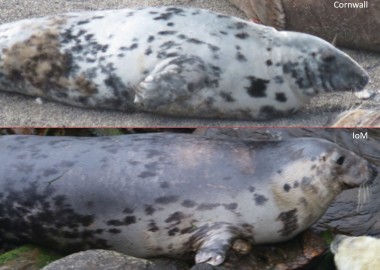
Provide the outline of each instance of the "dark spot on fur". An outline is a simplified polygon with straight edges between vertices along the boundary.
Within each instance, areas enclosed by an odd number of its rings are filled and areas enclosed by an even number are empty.
[[[223,35],[228,35],[228,33],[224,31],[218,31]]]
[[[168,20],[174,15],[171,13],[163,13],[159,16],[152,19],[154,20]]]
[[[256,194],[255,193],[254,198],[256,205],[260,206],[265,205],[265,204],[268,200],[265,196]]]
[[[156,211],[154,207],[151,205],[146,205],[145,207],[145,211],[146,215],[151,215]]]
[[[237,51],[236,57],[239,62],[247,62],[247,58],[239,51],[238,53]]]
[[[123,213],[129,214],[133,214],[134,213],[133,209],[126,207],[123,211]]]
[[[283,228],[278,232],[280,232],[282,236],[288,236],[296,230],[298,229],[297,218],[297,209],[294,209],[289,211],[280,213],[280,214],[277,219],[283,223]]]
[[[158,35],[162,35],[166,36],[169,35],[173,35],[177,33],[177,31],[171,31],[165,30],[167,31],[162,31],[158,32]]]
[[[121,230],[114,228],[112,228],[108,230],[108,232],[113,234],[117,234],[121,233]]]
[[[293,188],[295,188],[299,187],[299,182],[297,181],[295,181],[294,185],[293,183]]]
[[[292,187],[288,184],[285,184],[283,187],[286,192],[289,192],[291,188]]]
[[[163,205],[167,204],[174,203],[178,201],[178,196],[174,196],[174,195],[172,196],[168,196],[160,197],[155,199],[155,202],[159,204],[165,204]]]
[[[246,87],[247,91],[247,92],[251,97],[256,98],[264,97],[268,96],[266,94],[267,85],[269,82],[270,81],[266,80],[254,77],[255,76],[248,76],[247,78],[250,82],[250,86]]]
[[[153,36],[149,36],[147,42],[150,43],[154,41],[155,39],[155,37]]]
[[[177,36],[179,39],[187,39],[187,36],[183,34],[181,34]]]
[[[201,203],[197,208],[197,210],[203,211],[204,210],[212,210],[217,207],[221,205],[218,203],[214,204],[208,203]]]
[[[312,180],[312,178],[308,177],[303,177],[301,181],[301,185],[304,186],[309,186],[311,184]]]
[[[180,8],[176,7],[170,7],[166,9],[166,10],[175,14],[179,14],[184,13],[184,10]]]
[[[77,25],[81,25],[86,24],[90,22],[90,20],[82,20],[78,22]]]
[[[280,169],[276,171],[278,172],[276,173],[280,174],[284,171],[281,169]]]
[[[164,181],[165,182],[160,182],[160,187],[163,188],[167,188],[171,185],[169,183]]]
[[[124,221],[124,225],[128,225],[136,223],[136,217],[134,216],[129,216],[125,217]]]
[[[235,28],[238,30],[240,30],[246,27],[247,27],[247,23],[242,22],[238,22],[236,23],[235,24]]]
[[[181,230],[180,233],[181,234],[186,234],[191,233],[197,228],[194,226],[189,226],[191,227],[187,227]]]
[[[280,102],[286,102],[287,100],[285,93],[281,93],[283,92],[279,93],[276,93],[276,100]]]
[[[178,224],[179,224],[184,217],[185,219],[185,215],[181,212],[176,212],[172,214],[164,221],[167,223],[177,222],[175,223]]]
[[[138,175],[138,176],[144,179],[151,177],[153,177],[157,175],[156,173],[149,171],[145,171],[141,173]]]
[[[151,52],[153,52],[151,48],[149,48],[145,50],[145,55],[149,55],[153,53]]]
[[[119,220],[109,220],[108,222],[107,220],[107,225],[112,226],[121,226],[125,224],[121,221]]]
[[[254,186],[250,186],[249,189],[250,192],[252,193],[256,190]]]
[[[138,44],[137,43],[133,43],[129,48],[129,50],[133,50],[137,48],[138,48]]]
[[[223,204],[223,206],[224,206],[226,210],[236,210],[238,205],[237,203],[232,203],[228,204]]]
[[[168,231],[168,235],[171,236],[175,236],[175,234],[179,232],[179,230],[176,226],[176,228],[173,228]]]
[[[290,109],[284,112],[284,111],[277,110],[275,107],[271,106],[262,106],[260,110],[260,117],[263,119],[267,119],[275,117],[281,117],[285,115],[286,114],[291,114],[295,112],[297,110],[295,109]]]
[[[273,78],[275,83],[280,84],[284,83],[284,81],[283,77],[279,76],[276,76]]]
[[[184,207],[189,208],[195,207],[197,205],[196,202],[195,202],[191,200],[185,200],[180,204]]]
[[[203,44],[204,42],[194,38],[190,38],[186,41],[193,44]]]
[[[172,22],[168,22],[170,23],[167,23],[168,28],[169,27],[173,27],[175,24]]]
[[[242,33],[235,34],[236,37],[240,39],[246,39],[250,36],[246,33],[244,32],[240,32]]]
[[[214,45],[210,44],[208,44],[208,47],[211,51],[216,52],[220,50],[220,48]]]
[[[267,66],[270,66],[274,63],[270,60],[267,60],[266,63]]]
[[[231,93],[221,92],[220,95],[226,102],[235,102],[235,99],[233,98]]]
[[[148,225],[148,231],[153,232],[159,231],[159,228],[156,224],[154,220],[150,220],[149,224]]]
[[[179,44],[177,44],[173,41],[167,41],[160,45],[160,48],[165,49],[167,50],[172,48],[173,46],[177,45]]]

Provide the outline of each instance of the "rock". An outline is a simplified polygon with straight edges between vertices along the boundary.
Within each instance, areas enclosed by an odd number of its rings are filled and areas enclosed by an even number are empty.
[[[99,250],[91,250],[75,253],[54,262],[41,269],[44,270],[104,270],[106,269],[121,270],[185,270],[189,269],[189,266],[182,262],[173,260],[165,259],[145,260],[136,258],[113,251],[102,250],[98,249]]]
[[[259,21],[266,25],[272,26],[280,30],[284,29],[294,31],[307,33],[318,36],[326,40],[331,42],[335,40],[337,45],[350,48],[370,50],[371,51],[380,52],[380,35],[378,35],[378,30],[380,26],[380,0],[375,0],[365,1],[369,5],[368,8],[338,8],[334,7],[334,3],[339,1],[323,0],[320,1],[310,0],[231,0],[229,1],[245,12],[248,18]],[[350,0],[349,3],[363,3],[363,0]]]

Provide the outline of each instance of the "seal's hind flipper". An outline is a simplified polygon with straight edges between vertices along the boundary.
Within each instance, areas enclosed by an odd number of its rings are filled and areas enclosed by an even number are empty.
[[[220,228],[213,230],[209,231],[202,245],[198,250],[196,254],[195,261],[197,263],[207,263],[212,265],[217,266],[223,263],[226,258],[227,253],[231,247],[234,235],[228,231],[223,230]]]
[[[208,80],[207,77],[206,66],[204,62],[200,57],[189,55],[185,55],[166,59],[156,66],[150,74],[139,85],[137,90],[136,88],[134,103],[137,105],[142,106],[145,110],[149,111],[158,107],[169,104],[178,100],[182,100],[186,99],[206,85]]]

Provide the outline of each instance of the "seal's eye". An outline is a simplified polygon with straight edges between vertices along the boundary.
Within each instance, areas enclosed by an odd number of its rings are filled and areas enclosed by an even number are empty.
[[[344,161],[345,161],[345,157],[344,156],[340,156],[336,161],[337,164],[339,165],[343,165]]]

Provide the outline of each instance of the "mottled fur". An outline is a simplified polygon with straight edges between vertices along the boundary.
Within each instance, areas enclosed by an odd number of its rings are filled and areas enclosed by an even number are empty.
[[[217,118],[252,119],[269,119],[295,112],[313,96],[325,91],[360,90],[368,83],[368,77],[365,71],[347,55],[321,39],[301,33],[279,32],[272,28],[252,23],[236,18],[201,9],[169,6],[71,13],[10,23],[0,26],[0,90],[41,97],[80,107],[112,109],[134,112],[148,112],[175,116]]]
[[[336,195],[346,188],[356,187],[374,180],[375,172],[368,162],[352,153],[330,142],[318,139],[302,139],[264,142],[211,139],[186,134],[138,134],[124,136],[89,138],[21,136],[0,136],[0,207],[0,237],[12,240],[32,242],[66,251],[75,251],[94,248],[106,248],[126,253],[138,257],[150,257],[165,256],[178,257],[195,256],[196,262],[207,262],[214,265],[222,264],[230,248],[244,252],[250,249],[248,244],[275,243],[290,239],[310,226],[325,212]],[[237,239],[243,239],[246,243],[240,245]]]

